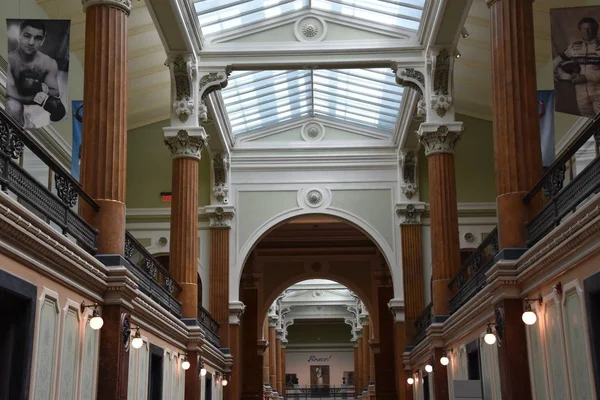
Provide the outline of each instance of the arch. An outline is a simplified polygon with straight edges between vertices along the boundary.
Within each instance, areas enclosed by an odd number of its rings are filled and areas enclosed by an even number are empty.
[[[344,210],[335,208],[318,209],[318,210],[300,208],[296,208],[276,215],[262,224],[261,226],[252,233],[238,253],[236,259],[236,267],[235,276],[230,287],[230,293],[239,296],[240,285],[244,266],[251,252],[263,237],[278,226],[293,218],[305,215],[318,214],[333,216],[343,220],[361,231],[372,240],[379,249],[386,262],[392,278],[393,286],[395,297],[403,298],[402,275],[400,268],[394,268],[396,265],[396,258],[393,250],[377,230],[372,226],[361,218]]]

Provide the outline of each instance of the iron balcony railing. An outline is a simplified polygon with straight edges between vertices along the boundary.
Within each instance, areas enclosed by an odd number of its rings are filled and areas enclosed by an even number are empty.
[[[24,129],[4,110],[0,108],[0,186],[3,191],[12,193],[16,199],[45,221],[75,239],[80,246],[93,255],[97,252],[97,230],[82,219],[74,209],[80,198],[93,210],[97,211],[99,206],[83,189],[77,181],[43,148],[34,140],[30,133]],[[28,171],[23,166],[23,156],[26,151],[36,163],[44,167],[44,179],[37,178],[32,175],[32,171]]]
[[[460,271],[451,281],[448,286],[451,291],[457,290],[455,294],[449,301],[449,312],[452,314],[479,292],[486,284],[486,272],[492,267],[494,258],[499,253],[498,234],[497,228],[495,228],[483,241],[478,247],[469,257],[461,267]]]
[[[296,388],[287,387],[285,391],[286,393],[285,399],[355,399],[355,390],[354,386],[340,386],[340,387],[325,385],[320,386],[316,386],[294,387]]]
[[[166,309],[179,318],[181,318],[181,304],[175,297],[177,293],[181,292],[182,288],[173,278],[165,267],[160,264],[131,233],[126,232],[124,254],[126,258],[132,266],[131,271],[138,279],[138,283],[140,290]]]
[[[419,343],[425,338],[427,329],[432,323],[433,319],[433,304],[431,301],[425,308],[423,312],[417,319],[415,322],[416,331],[415,340],[415,346]]]
[[[524,198],[525,204],[530,204],[541,196],[544,204],[542,209],[527,223],[528,245],[532,246],[561,223],[562,219],[575,210],[592,195],[599,192],[600,186],[600,161],[598,147],[600,140],[600,114],[593,118],[579,136],[559,155],[540,180]]]
[[[220,326],[208,311],[199,304],[198,305],[198,318],[200,323],[204,329],[205,339],[206,337],[207,341],[217,348],[220,348],[220,337],[218,333]]]

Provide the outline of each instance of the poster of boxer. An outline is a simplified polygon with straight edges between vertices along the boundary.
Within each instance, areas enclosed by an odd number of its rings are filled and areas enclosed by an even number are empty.
[[[555,95],[555,110],[561,112],[587,117],[594,117],[600,110],[600,42],[598,36],[600,16],[600,6],[586,6],[582,7],[556,8],[550,10],[551,40],[553,63]]]
[[[6,110],[21,125],[26,128],[39,128],[61,120],[69,116],[67,104],[68,84],[70,20],[11,19],[7,19],[8,55],[7,92]]]

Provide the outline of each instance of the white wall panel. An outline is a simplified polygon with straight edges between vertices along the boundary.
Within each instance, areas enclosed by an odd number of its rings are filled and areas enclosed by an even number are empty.
[[[59,361],[59,391],[57,397],[63,400],[77,400],[77,385],[79,373],[80,323],[78,304],[72,301],[68,301],[66,306],[63,309],[64,316],[61,343],[61,355]]]
[[[149,344],[145,339],[144,344],[146,344],[139,349],[132,349],[133,353],[138,353],[139,361],[139,367],[137,379],[137,400],[146,400],[148,393],[148,377],[149,355]]]
[[[98,357],[98,344],[99,332],[92,329],[87,321],[88,315],[84,313],[85,317],[83,319],[84,329],[83,350],[80,389],[80,396],[81,400],[93,400],[96,396],[96,381]]]
[[[58,294],[50,290],[45,288],[39,300],[40,305],[39,316],[37,323],[38,329],[34,382],[33,400],[52,400],[54,396],[56,364],[58,341],[60,309],[58,303]]]
[[[545,301],[545,319],[546,337],[545,346],[548,359],[551,393],[553,400],[565,400],[570,399],[568,381],[566,371],[566,363],[564,351],[564,340],[562,332],[562,321],[560,305],[554,295],[550,295]]]

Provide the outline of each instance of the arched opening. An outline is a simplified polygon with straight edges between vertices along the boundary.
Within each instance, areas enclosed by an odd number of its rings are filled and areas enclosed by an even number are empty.
[[[393,318],[387,307],[388,303],[394,296],[390,269],[377,243],[364,232],[349,222],[337,217],[319,214],[311,214],[288,219],[264,235],[253,247],[243,266],[239,297],[246,307],[241,326],[241,389],[240,398],[250,398],[263,395],[264,388],[274,384],[279,391],[284,391],[285,375],[279,374],[280,381],[265,381],[267,376],[264,370],[265,359],[272,338],[272,331],[268,336],[265,321],[269,321],[269,311],[289,288],[308,280],[330,280],[360,299],[365,311],[365,323],[370,324],[369,337],[364,341],[365,353],[372,355],[365,358],[360,367],[364,373],[358,391],[377,390],[378,398],[386,398],[383,393],[395,395],[394,352],[388,350],[393,348]],[[342,385],[342,376],[338,376],[335,387]],[[383,352],[378,351],[385,346],[387,350]],[[376,378],[379,370],[382,379]],[[305,380],[304,384],[310,387],[310,383]],[[314,320],[320,319],[316,314]]]

